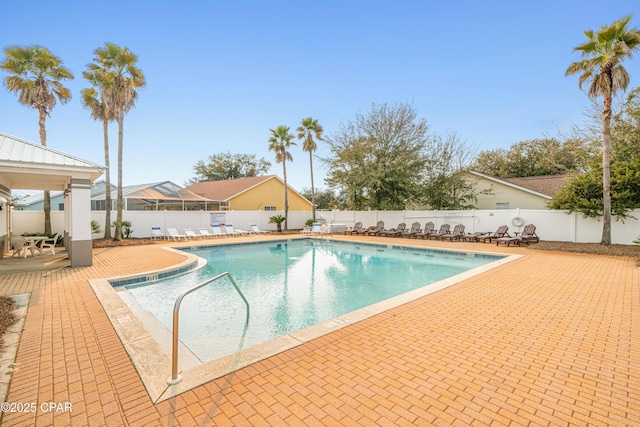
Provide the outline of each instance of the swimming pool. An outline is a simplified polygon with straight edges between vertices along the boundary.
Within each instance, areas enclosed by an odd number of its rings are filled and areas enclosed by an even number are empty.
[[[501,259],[500,255],[432,250],[421,248],[311,239],[298,239],[245,244],[222,245],[189,249],[194,254],[207,260],[206,266],[196,272],[147,284],[126,286],[126,295],[122,296],[131,305],[139,305],[156,317],[167,329],[171,328],[173,307],[176,297],[182,292],[217,274],[228,271],[238,284],[251,306],[249,323],[245,326],[245,307],[243,301],[225,278],[198,290],[186,297],[182,303],[180,319],[180,339],[201,362],[207,362],[344,315],[354,311],[397,296]]]

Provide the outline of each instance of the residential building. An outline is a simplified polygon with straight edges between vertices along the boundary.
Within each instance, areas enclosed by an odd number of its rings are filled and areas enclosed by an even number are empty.
[[[255,210],[278,211],[284,210],[284,181],[275,175],[268,175],[225,180],[202,182],[190,185],[186,189],[208,199],[218,200],[227,202],[230,210]],[[288,197],[289,211],[312,211],[312,203],[295,190],[289,184],[288,189]]]

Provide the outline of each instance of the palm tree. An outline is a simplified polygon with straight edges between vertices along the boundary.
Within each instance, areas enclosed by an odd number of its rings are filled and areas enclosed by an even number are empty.
[[[71,99],[71,91],[63,85],[60,81],[73,79],[72,73],[62,65],[62,61],[47,49],[40,46],[35,45],[26,47],[18,46],[9,47],[5,49],[6,58],[0,65],[1,69],[12,74],[3,81],[9,91],[17,94],[19,103],[38,110],[39,116],[39,131],[41,145],[46,146],[46,119],[57,102],[64,104]],[[49,191],[44,191],[44,213],[45,217],[44,230],[45,234],[51,234],[50,205],[50,196]]]
[[[609,26],[602,26],[598,32],[591,30],[584,31],[588,41],[573,50],[581,52],[583,60],[572,63],[566,71],[566,75],[580,74],[579,81],[580,90],[585,82],[590,82],[587,94],[590,98],[594,99],[600,96],[604,97],[602,116],[602,140],[603,148],[602,152],[603,170],[603,229],[601,245],[611,245],[611,212],[610,169],[611,135],[610,127],[612,111],[612,97],[619,90],[625,91],[629,83],[629,75],[621,63],[625,59],[631,57],[634,50],[640,48],[640,31],[626,28],[633,16],[629,16],[620,19]]]
[[[108,140],[108,123],[116,119],[112,111],[108,111],[103,100],[103,94],[102,96],[103,86],[101,79],[102,73],[85,71],[82,76],[91,83],[93,87],[83,89],[81,93],[82,95],[82,102],[85,107],[91,111],[91,118],[102,121],[103,125],[104,152],[105,164],[105,183],[106,187],[105,196],[105,224],[111,224],[111,194],[110,171],[109,145]],[[105,226],[104,238],[111,238],[111,227]]]
[[[122,218],[123,202],[122,179],[123,141],[123,125],[124,115],[134,107],[138,97],[137,89],[144,87],[146,82],[143,72],[136,66],[137,56],[126,47],[122,48],[116,44],[106,43],[104,48],[99,48],[94,51],[95,56],[94,61],[88,65],[89,72],[96,74],[101,82],[102,94],[101,99],[105,106],[108,115],[113,114],[118,124],[118,154],[117,215],[115,223],[114,240],[122,240]]]
[[[323,129],[316,119],[309,117],[302,120],[301,125],[297,129],[298,134],[297,139],[304,139],[302,147],[303,151],[309,152],[311,182],[312,200],[312,218],[315,219],[315,211],[316,207],[315,198],[315,191],[313,173],[313,166],[312,162],[313,152],[318,149],[314,136],[318,141],[322,141],[322,135]]]
[[[269,150],[274,151],[276,155],[276,162],[280,163],[281,162],[283,166],[284,190],[284,198],[285,218],[288,218],[288,190],[286,168],[286,161],[292,161],[292,157],[289,151],[286,151],[293,145],[297,145],[291,140],[295,137],[289,133],[290,128],[281,124],[275,129],[269,129],[272,135],[268,141],[270,143]],[[288,228],[286,220],[284,227],[286,231]]]

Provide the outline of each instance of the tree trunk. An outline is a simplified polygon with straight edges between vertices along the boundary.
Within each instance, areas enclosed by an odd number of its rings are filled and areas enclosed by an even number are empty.
[[[117,202],[116,223],[114,233],[114,240],[122,240],[122,224],[123,202],[122,173],[123,149],[123,123],[124,113],[122,112],[118,114],[118,148],[117,159],[118,163],[117,180]]]
[[[602,130],[603,148],[602,152],[603,188],[603,229],[601,243],[603,245],[611,245],[611,202],[610,179],[610,155],[611,151],[610,130],[612,98],[610,89],[609,95],[604,95],[604,106],[602,116],[603,127]]]
[[[312,201],[312,217],[314,221],[316,218],[316,212],[315,193],[314,180],[313,176],[312,155],[312,151],[309,151],[310,159],[310,169],[311,181]]]
[[[111,202],[111,194],[110,173],[109,154],[108,131],[108,120],[104,119],[103,124],[104,146],[105,166],[106,167],[105,174],[105,183],[106,187],[105,194],[105,224],[104,239],[111,238]]]
[[[51,232],[51,218],[50,214],[51,210],[50,198],[50,194],[48,190],[45,190],[44,193],[43,210],[44,208],[44,233],[50,236]],[[38,108],[39,114],[39,129],[41,145],[46,146],[46,109],[47,108],[43,107]]]
[[[283,165],[284,187],[285,185],[284,194],[284,200],[285,216],[285,220],[284,231],[288,230],[288,207],[289,209],[288,202],[288,187],[287,183],[286,166],[286,159],[283,159]]]

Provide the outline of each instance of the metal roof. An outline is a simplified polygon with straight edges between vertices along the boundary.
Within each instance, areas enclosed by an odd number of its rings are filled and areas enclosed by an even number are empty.
[[[64,190],[68,177],[78,177],[87,178],[92,181],[98,178],[103,172],[105,168],[100,165],[63,153],[45,146],[37,144],[0,132],[0,175],[4,176],[11,189],[21,189]]]
[[[104,169],[104,167],[52,149],[48,147],[37,144],[0,132],[0,161],[8,161],[25,163],[75,167]]]

